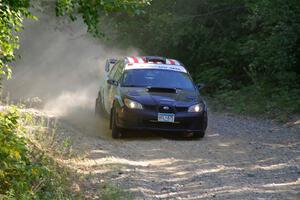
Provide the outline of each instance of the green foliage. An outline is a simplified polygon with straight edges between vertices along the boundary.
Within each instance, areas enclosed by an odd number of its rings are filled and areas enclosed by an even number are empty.
[[[27,145],[27,141],[23,136],[26,130],[21,123],[21,118],[17,108],[11,108],[9,109],[1,110],[0,115],[0,195],[1,199],[70,199],[70,197],[67,193],[66,188],[66,183],[62,171],[59,174],[57,171],[58,169],[52,160],[31,148]]]
[[[247,40],[242,45],[243,52],[246,52],[249,57],[247,61],[249,75],[253,81],[253,82],[262,81],[274,82],[280,85],[288,85],[292,86],[300,83],[296,81],[299,80],[299,69],[296,67],[299,66],[300,47],[300,5],[299,1],[293,0],[286,1],[274,0],[270,1],[264,0],[265,1],[260,1],[254,4],[249,4],[249,7],[251,14],[245,24],[250,31],[256,31],[248,35]]]
[[[220,91],[211,98],[209,100],[213,107],[217,110],[224,110],[233,112],[241,114],[247,113],[253,115],[260,114],[269,117],[282,121],[288,121],[291,113],[300,113],[300,89],[295,89],[291,90],[280,88],[272,88],[266,87],[260,88],[253,86],[247,86],[249,87],[244,87],[239,90]]]
[[[100,16],[110,13],[123,12],[134,14],[142,14],[144,6],[149,5],[151,0],[117,0],[113,1],[109,0],[56,0],[56,12],[58,16],[68,15],[73,20],[75,20],[77,16],[81,16],[88,27],[88,31],[92,33],[96,36],[103,36],[103,34],[100,30]],[[3,77],[11,78],[11,64],[15,59],[15,55],[14,51],[19,48],[19,39],[18,34],[23,28],[23,20],[26,18],[37,19],[29,12],[30,4],[30,0],[0,0],[0,72],[0,82]]]
[[[299,101],[289,101],[295,96],[299,98],[300,74],[300,2],[296,0],[283,1],[279,0],[264,0],[260,1],[238,0],[216,0],[206,1],[192,0],[188,1],[180,0],[167,0],[163,1],[153,0],[151,5],[141,17],[112,15],[107,18],[108,23],[115,25],[107,29],[107,34],[113,37],[111,41],[117,41],[125,46],[130,45],[142,50],[144,54],[161,55],[176,58],[185,63],[196,82],[205,82],[207,87],[203,92],[220,100],[218,103],[228,107],[235,102],[245,102],[240,107],[247,106],[247,101],[257,101],[257,110],[265,111],[264,106],[267,105],[268,109],[279,107],[284,100],[288,104],[282,109],[289,113],[298,112],[295,108],[300,106]],[[234,102],[223,101],[220,94],[226,94],[226,99],[233,94]],[[270,106],[269,102],[275,105]]]
[[[17,34],[23,27],[23,22],[24,18],[31,18],[36,19],[28,10],[30,5],[30,0],[20,0],[16,1],[12,0],[0,0],[0,58],[0,78],[3,78],[3,76],[10,77],[11,75],[11,68],[10,64],[15,58],[14,50],[19,48],[19,38]]]
[[[99,27],[100,23],[100,17],[109,13],[126,12],[132,14],[139,14],[143,12],[142,8],[150,3],[151,0],[113,0],[115,1],[107,0],[92,0],[94,1],[88,0],[57,0],[56,7],[56,12],[58,16],[68,15],[72,20],[76,20],[76,16],[81,16],[88,27],[88,31],[96,36],[103,36],[103,32],[101,32]]]

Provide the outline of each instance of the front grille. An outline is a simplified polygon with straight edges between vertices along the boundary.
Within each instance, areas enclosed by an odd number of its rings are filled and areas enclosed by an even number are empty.
[[[188,124],[186,123],[172,123],[158,122],[154,120],[153,121],[145,120],[144,119],[143,124],[144,126],[148,128],[160,129],[164,129],[168,130],[167,129],[171,130],[178,129],[184,129],[188,128]]]
[[[188,107],[176,107],[176,112],[187,112],[188,111]]]
[[[159,106],[159,110],[157,110],[161,113],[175,113],[175,110],[173,106],[164,105],[160,105],[162,106]]]
[[[162,113],[173,113],[182,112],[186,112],[188,111],[188,107],[175,107],[175,108],[172,106],[168,106],[169,108],[169,110],[162,109],[164,108],[164,106],[160,106],[158,107],[155,105],[143,105],[145,109],[155,111]]]
[[[143,105],[144,108],[149,110],[153,110],[156,111],[157,110],[157,106],[155,105]]]

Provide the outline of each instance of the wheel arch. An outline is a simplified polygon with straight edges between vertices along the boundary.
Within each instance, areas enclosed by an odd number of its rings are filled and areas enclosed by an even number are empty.
[[[112,121],[113,121],[112,119],[114,110],[117,106],[121,107],[123,106],[123,102],[122,102],[120,97],[116,96],[115,97],[112,103],[112,105],[110,111],[110,129],[112,129]]]

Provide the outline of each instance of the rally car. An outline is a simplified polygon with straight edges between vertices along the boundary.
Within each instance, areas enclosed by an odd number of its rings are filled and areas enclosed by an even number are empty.
[[[101,84],[96,101],[95,112],[109,116],[110,126],[113,138],[121,138],[127,129],[128,130],[167,131],[171,133],[180,132],[185,132],[192,133],[193,137],[198,138],[204,137],[207,126],[207,107],[205,102],[200,95],[199,90],[203,89],[203,84],[195,84],[185,67],[177,60],[160,57],[150,56],[142,57],[126,57],[122,59],[109,59],[106,64],[104,82]]]

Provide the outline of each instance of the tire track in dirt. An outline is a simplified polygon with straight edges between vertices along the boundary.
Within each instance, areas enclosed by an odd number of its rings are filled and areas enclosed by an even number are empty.
[[[80,128],[66,118],[62,125],[62,129],[71,129],[70,133],[76,150],[85,156],[80,159],[64,160],[67,164],[81,173],[90,175],[82,188],[90,198],[97,195],[93,193],[105,182],[109,181],[133,192],[136,199],[257,199],[300,199],[300,193],[300,135],[299,127],[295,126],[289,127],[264,120],[221,114],[212,113],[206,137],[201,140],[189,140],[188,138],[157,133],[131,133],[129,137],[121,140],[112,140],[105,119],[95,119],[95,128],[82,129],[83,124],[77,124]],[[105,126],[96,127],[101,123]]]

